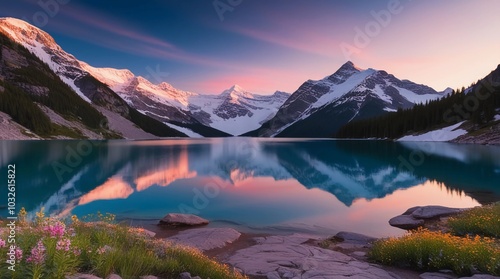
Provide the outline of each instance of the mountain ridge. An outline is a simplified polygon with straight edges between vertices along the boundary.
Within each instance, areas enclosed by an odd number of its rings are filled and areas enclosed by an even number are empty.
[[[388,111],[395,111],[400,108],[409,108],[417,103],[440,98],[442,94],[427,86],[418,84],[408,81],[401,81],[385,71],[370,68],[365,70],[355,66],[353,62],[349,61],[344,64],[334,73],[320,80],[309,80],[303,83],[282,106],[274,118],[264,123],[262,127],[246,134],[250,136],[307,137],[330,137],[343,125],[355,119],[379,115]],[[337,119],[336,123],[330,127],[324,127],[322,120]]]

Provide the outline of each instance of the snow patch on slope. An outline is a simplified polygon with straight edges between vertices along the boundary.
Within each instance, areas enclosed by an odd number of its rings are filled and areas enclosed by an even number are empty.
[[[321,96],[315,103],[311,105],[311,108],[318,108],[323,106],[336,100],[345,94],[350,91],[364,80],[369,76],[376,72],[374,69],[370,69],[357,73],[356,73],[349,77],[346,81],[338,85],[334,85],[325,78],[317,84],[323,84],[330,86],[330,91]]]
[[[431,131],[420,135],[411,135],[400,138],[398,141],[434,141],[432,142],[449,141],[455,139],[460,136],[465,135],[468,131],[461,129],[457,128],[465,122],[461,122],[438,130]]]
[[[394,86],[404,98],[405,98],[409,101],[415,104],[423,103],[441,98],[441,97],[445,95],[430,94],[426,94],[420,95],[406,89]]]
[[[178,126],[167,122],[164,123],[164,124],[170,127],[183,133],[189,137],[192,138],[204,138],[203,136],[199,134],[194,132],[191,130],[187,128]]]

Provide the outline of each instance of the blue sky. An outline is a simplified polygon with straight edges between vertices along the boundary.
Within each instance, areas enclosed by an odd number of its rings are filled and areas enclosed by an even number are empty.
[[[113,1],[83,0],[18,0],[2,4],[0,15],[22,18],[50,33],[65,50],[91,65],[99,67],[126,68],[155,82],[166,81],[180,89],[202,93],[216,94],[236,83],[252,92],[268,94],[278,90],[293,92],[306,79],[319,79],[331,74],[349,59],[362,68],[384,69],[396,76],[434,87],[436,90],[467,85],[485,75],[500,63],[500,36],[497,31],[500,26],[500,1],[438,0],[434,1],[384,0],[365,1],[295,0],[214,0]],[[49,9],[42,8],[44,3]]]

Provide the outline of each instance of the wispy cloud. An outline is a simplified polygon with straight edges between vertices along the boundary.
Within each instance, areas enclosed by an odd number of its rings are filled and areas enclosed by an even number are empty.
[[[63,33],[99,46],[136,55],[178,61],[196,65],[231,69],[236,68],[234,64],[188,52],[178,47],[174,43],[147,34],[143,31],[127,26],[127,24],[98,13],[94,11],[86,10],[84,8],[66,7],[64,10],[64,15],[71,18],[78,23],[70,26],[61,18],[54,28]]]

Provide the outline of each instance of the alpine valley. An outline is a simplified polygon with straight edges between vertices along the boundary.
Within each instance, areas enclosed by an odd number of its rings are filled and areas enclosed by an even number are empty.
[[[111,138],[144,139],[164,137],[221,137],[232,136],[281,137],[307,137],[320,138],[333,137],[346,124],[383,115],[392,112],[414,108],[418,104],[433,102],[451,94],[451,88],[438,92],[430,87],[405,80],[401,80],[383,70],[361,69],[349,61],[343,65],[333,74],[317,81],[307,80],[293,94],[277,91],[271,95],[261,95],[249,92],[236,84],[218,95],[202,94],[180,90],[165,82],[156,84],[125,69],[96,68],[64,51],[49,34],[21,20],[10,18],[0,18],[0,139],[68,138],[106,139]],[[494,116],[493,120],[497,121],[499,116]]]

